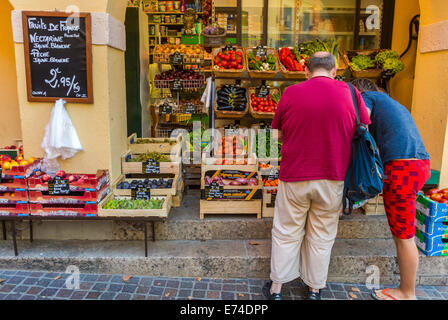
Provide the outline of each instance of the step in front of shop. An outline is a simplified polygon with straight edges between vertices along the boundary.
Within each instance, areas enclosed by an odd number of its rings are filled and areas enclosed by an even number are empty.
[[[144,259],[144,249],[142,241],[46,241],[38,240],[31,244],[27,241],[19,241],[20,256],[14,258],[10,241],[0,241],[0,269],[36,270],[64,272],[68,266],[77,266],[82,273],[95,273],[179,277],[258,278],[268,278],[270,269],[270,240],[220,240],[198,241],[158,241],[149,243],[149,257]],[[382,284],[397,284],[399,277],[393,241],[384,239],[357,239],[355,240],[337,240],[334,247],[329,273],[329,282],[365,283],[368,276],[377,271]],[[448,285],[448,257],[432,258],[421,256],[418,283],[422,285]]]

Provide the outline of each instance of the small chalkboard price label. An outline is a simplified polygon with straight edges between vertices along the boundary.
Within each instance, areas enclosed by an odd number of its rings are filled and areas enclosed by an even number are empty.
[[[269,172],[268,177],[269,180],[275,180],[279,178],[279,171],[278,167],[272,167]]]
[[[151,198],[151,190],[150,188],[140,187],[136,187],[138,188],[131,189],[131,198],[134,200],[150,200]]]
[[[28,101],[37,102],[53,102],[59,99],[63,99],[67,102],[84,103],[93,103],[92,56],[91,17],[89,13],[76,13],[76,14],[61,12],[23,11],[22,14],[25,61]]]
[[[160,174],[160,163],[153,160],[154,159],[149,159],[149,160],[143,163],[142,170],[143,168],[142,173],[145,174]]]
[[[60,177],[56,176],[56,177],[48,182],[48,187],[49,195],[54,195],[52,196],[61,195],[68,195],[70,192],[70,187],[69,180],[64,179]]]
[[[184,113],[189,114],[194,114],[196,113],[196,109],[194,104],[190,102],[188,102],[185,107],[184,109]]]
[[[267,56],[267,48],[262,46],[258,46],[254,48],[256,51],[256,56],[261,57],[263,58]]]
[[[164,103],[161,107],[160,105],[159,113],[163,115],[170,114],[174,113],[173,112],[173,109],[171,105],[166,103]]]
[[[175,53],[170,55],[170,64],[174,66],[179,66],[183,65],[184,59],[184,55],[179,52],[175,52]]]
[[[205,187],[205,198],[209,200],[222,199],[223,199],[224,193],[224,187],[215,182],[214,182],[210,184],[210,186]]]
[[[229,44],[225,46],[222,50],[222,52],[229,51],[235,51],[235,47]]]
[[[170,88],[174,91],[179,91],[183,90],[183,81],[180,79],[174,79],[176,80],[172,81],[172,88]]]
[[[265,98],[270,94],[270,90],[269,86],[263,85],[262,85],[256,88],[256,96],[260,98]]]

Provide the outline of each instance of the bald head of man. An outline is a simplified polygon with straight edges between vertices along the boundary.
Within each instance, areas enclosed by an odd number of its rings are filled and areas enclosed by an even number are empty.
[[[311,56],[306,68],[306,75],[308,79],[315,77],[324,76],[332,78],[335,78],[337,70],[336,61],[334,55],[328,52],[318,52]]]

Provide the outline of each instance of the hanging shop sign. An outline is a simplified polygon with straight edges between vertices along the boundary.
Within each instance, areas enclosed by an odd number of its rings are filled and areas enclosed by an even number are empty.
[[[24,11],[22,14],[26,72],[28,101],[39,102],[53,102],[59,99],[74,103],[93,103],[92,72],[91,17],[89,13],[79,13],[71,14],[60,12],[38,12]]]

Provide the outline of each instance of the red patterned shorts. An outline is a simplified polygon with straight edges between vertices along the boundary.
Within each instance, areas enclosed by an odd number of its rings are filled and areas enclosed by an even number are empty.
[[[426,182],[430,177],[431,172],[429,160],[400,160],[386,163],[384,167],[385,181],[384,179],[383,195],[385,208],[390,228],[392,233],[396,238],[403,239],[412,239],[415,235],[415,223],[416,201],[417,195]]]

